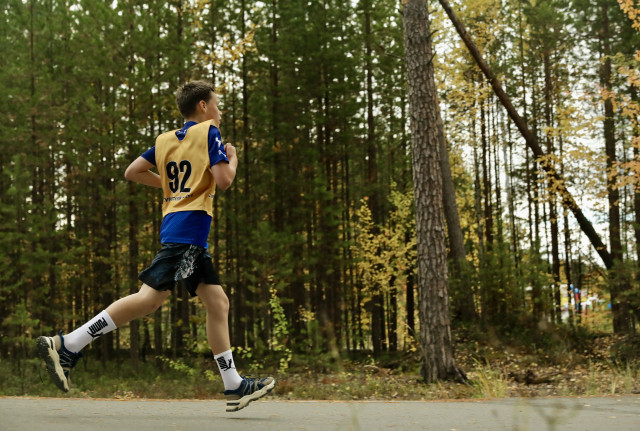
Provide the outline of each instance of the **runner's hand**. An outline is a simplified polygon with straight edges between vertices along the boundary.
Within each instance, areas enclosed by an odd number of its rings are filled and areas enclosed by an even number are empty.
[[[224,145],[224,148],[226,153],[229,158],[233,157],[237,157],[236,148],[231,144],[228,143]]]

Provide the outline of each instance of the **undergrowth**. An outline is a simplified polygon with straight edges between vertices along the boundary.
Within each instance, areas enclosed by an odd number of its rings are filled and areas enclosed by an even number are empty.
[[[419,376],[419,358],[416,352],[388,353],[375,360],[369,352],[356,352],[339,356],[330,353],[292,354],[283,368],[281,351],[262,357],[249,349],[237,349],[235,359],[240,373],[260,376],[273,375],[279,381],[273,397],[283,399],[352,400],[420,400],[555,396],[585,396],[640,393],[640,364],[635,353],[640,347],[638,337],[620,337],[602,334],[565,332],[561,338],[550,332],[534,338],[524,334],[497,335],[488,330],[480,336],[467,330],[457,329],[456,361],[469,377],[467,384],[448,382],[425,384]],[[222,399],[223,386],[215,363],[211,357],[199,356],[174,359],[166,357],[149,358],[134,371],[127,355],[107,362],[100,360],[97,351],[88,350],[71,374],[72,387],[69,393],[63,394],[52,385],[42,363],[36,359],[0,361],[0,396],[54,396],[128,399],[133,398],[190,399]]]

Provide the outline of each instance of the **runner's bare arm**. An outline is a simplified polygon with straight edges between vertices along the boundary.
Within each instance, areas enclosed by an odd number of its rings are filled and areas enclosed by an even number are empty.
[[[235,179],[238,160],[235,147],[230,144],[225,144],[225,150],[230,163],[223,163],[225,162],[218,163],[211,167],[211,171],[218,187],[223,190],[227,190]]]
[[[161,188],[162,186],[160,176],[150,170],[154,165],[142,157],[140,156],[131,163],[126,170],[124,175],[127,180],[157,188]]]

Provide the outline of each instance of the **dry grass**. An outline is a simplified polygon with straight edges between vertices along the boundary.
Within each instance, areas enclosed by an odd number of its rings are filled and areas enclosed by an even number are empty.
[[[636,359],[624,362],[617,360],[616,346],[630,346],[625,340],[608,335],[589,339],[585,348],[569,348],[560,344],[555,348],[510,347],[493,343],[480,343],[476,341],[458,341],[456,360],[469,379],[467,384],[446,382],[425,385],[419,375],[419,357],[415,354],[391,355],[378,362],[366,355],[350,360],[337,360],[328,356],[295,356],[288,373],[282,374],[263,366],[271,361],[264,357],[261,364],[237,358],[241,369],[256,375],[276,375],[278,385],[272,396],[280,399],[319,400],[427,400],[520,397],[568,396],[587,396],[640,393],[640,362]],[[221,398],[223,389],[215,364],[211,359],[195,358],[172,361],[148,361],[136,372],[132,371],[127,359],[105,363],[89,354],[73,372],[73,388],[67,396],[110,398],[185,398],[204,399]],[[60,392],[49,382],[38,359],[18,362],[0,361],[0,395],[61,396]]]
[[[399,361],[387,360],[393,366],[387,367],[382,364],[371,365],[371,361],[351,362],[347,361],[341,364],[341,371],[318,374],[312,370],[279,376],[278,397],[286,399],[381,400],[428,400],[485,398],[564,396],[587,396],[640,393],[640,362],[619,363],[613,360],[613,348],[623,339],[611,335],[597,337],[589,343],[589,349],[579,352],[562,348],[562,352],[533,353],[528,349],[518,349],[501,346],[481,346],[474,342],[459,343],[456,356],[457,363],[465,372],[470,381],[466,384],[443,382],[427,385],[422,382],[418,372],[418,359],[416,355],[406,356],[400,361],[403,367],[396,367]]]

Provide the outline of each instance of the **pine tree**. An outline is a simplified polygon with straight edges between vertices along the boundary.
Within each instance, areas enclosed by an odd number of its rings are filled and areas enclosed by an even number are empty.
[[[421,373],[426,382],[451,379],[464,380],[464,375],[455,365],[449,319],[449,305],[442,205],[442,187],[439,163],[439,142],[437,131],[436,97],[432,57],[431,37],[429,27],[429,14],[426,1],[411,0],[403,2],[404,33],[411,115],[413,169],[416,209],[418,278],[420,301],[420,343],[422,347]]]

